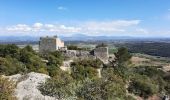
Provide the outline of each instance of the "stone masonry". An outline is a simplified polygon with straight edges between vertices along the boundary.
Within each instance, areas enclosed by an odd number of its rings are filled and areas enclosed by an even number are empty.
[[[64,42],[60,40],[57,36],[51,37],[47,37],[49,36],[45,37],[41,37],[39,43],[39,51],[40,53],[47,52],[52,52],[58,50],[63,47],[64,47]]]

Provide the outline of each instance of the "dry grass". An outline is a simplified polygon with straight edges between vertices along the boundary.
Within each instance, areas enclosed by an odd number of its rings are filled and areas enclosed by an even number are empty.
[[[131,58],[131,60],[132,64],[136,66],[162,66],[166,68],[170,68],[170,63],[165,62],[161,60],[154,60],[152,56],[152,58],[150,58],[147,56],[148,57],[142,56],[143,57],[135,55]]]

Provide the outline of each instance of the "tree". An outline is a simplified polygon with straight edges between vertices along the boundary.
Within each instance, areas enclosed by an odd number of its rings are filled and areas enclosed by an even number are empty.
[[[31,63],[30,58],[35,55],[33,55],[33,54],[25,49],[21,49],[20,52],[20,56],[19,60],[24,63],[26,64],[27,63]]]
[[[19,47],[14,44],[10,44],[6,45],[0,45],[0,55],[1,57],[10,56],[16,58],[18,57],[19,53]]]
[[[23,48],[23,49],[34,54],[36,54],[32,47],[29,45],[28,45]]]
[[[6,75],[12,75],[20,73],[24,73],[26,70],[26,69],[23,63],[19,62],[16,58],[13,58],[9,56],[6,56],[6,58],[1,58],[0,56],[0,73],[2,73]]]
[[[115,59],[117,66],[122,65],[123,65],[129,61],[132,56],[131,55],[128,51],[127,48],[121,47],[122,48],[118,48],[118,50],[115,54]]]
[[[127,78],[128,80],[129,74],[130,73],[128,67],[128,66],[130,62],[131,55],[126,48],[122,47],[120,48],[118,48],[118,50],[115,54],[115,60],[110,62],[111,63],[107,66],[113,68],[114,68],[115,75],[116,74],[120,76],[126,80]]]
[[[15,85],[13,81],[8,80],[8,79],[1,76],[0,77],[0,100],[17,100],[17,99],[14,95],[14,93]]]
[[[27,71],[28,72],[34,71],[35,72],[40,72],[47,73],[47,67],[45,63],[43,62],[41,57],[34,52],[30,46],[26,46],[26,47],[20,50],[20,56],[19,61],[20,61],[25,64]]]

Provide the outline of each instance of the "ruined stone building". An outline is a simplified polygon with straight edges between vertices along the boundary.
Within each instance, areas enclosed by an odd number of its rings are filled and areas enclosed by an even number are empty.
[[[96,48],[95,48],[91,51],[76,50],[66,50],[64,53],[65,56],[69,58],[73,58],[71,59],[76,58],[80,59],[87,58],[96,59],[96,58],[100,59],[103,63],[108,63],[109,54],[108,53],[108,47],[98,47]]]
[[[60,41],[60,38],[56,37],[58,36],[50,37],[46,36],[48,37],[41,37],[39,43],[39,51],[40,53],[47,52],[52,52],[58,50],[62,48],[64,48],[64,43],[61,39]]]
[[[99,47],[95,48],[95,49],[91,51],[91,54],[98,58],[105,63],[108,63],[109,54],[108,53],[108,47]]]
[[[39,43],[39,52],[41,53],[52,52],[58,50],[62,51],[62,53],[63,53],[65,57],[73,59],[77,58],[79,59],[90,58],[95,59],[97,58],[101,60],[102,62],[107,63],[108,63],[109,54],[108,53],[108,47],[97,47],[92,50],[92,51],[76,50],[67,50],[66,46],[65,48],[64,46],[64,42],[57,37],[58,36],[50,37],[46,36],[48,37],[41,37]]]

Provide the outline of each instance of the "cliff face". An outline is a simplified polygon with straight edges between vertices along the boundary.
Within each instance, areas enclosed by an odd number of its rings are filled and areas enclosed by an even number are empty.
[[[50,78],[50,76],[44,74],[32,72],[25,75],[24,75],[16,74],[18,75],[6,76],[10,79],[18,83],[17,84],[15,91],[15,94],[18,99],[19,100],[56,100],[55,98],[47,96],[43,96],[40,91],[39,91],[37,87],[40,84],[38,83],[46,82],[44,81],[48,78]]]

